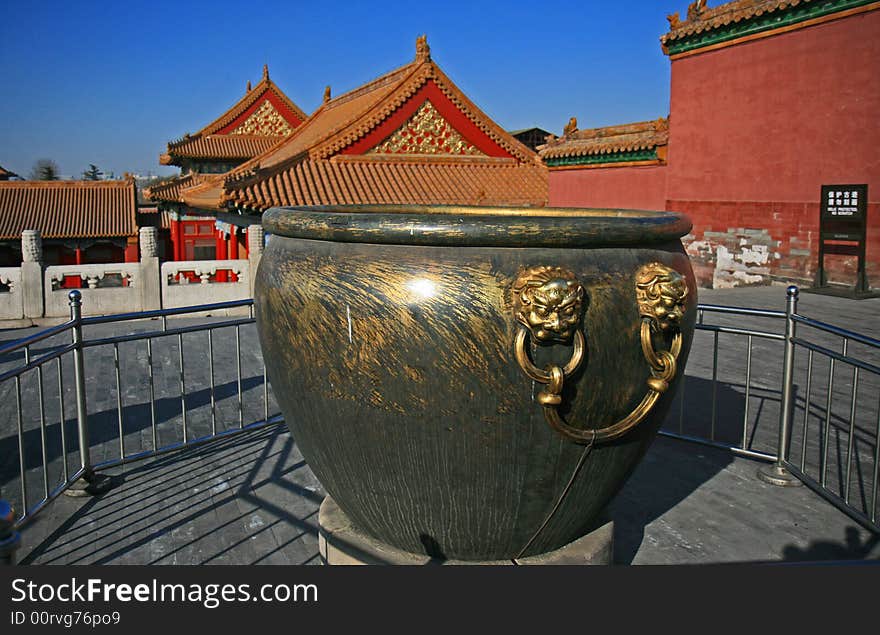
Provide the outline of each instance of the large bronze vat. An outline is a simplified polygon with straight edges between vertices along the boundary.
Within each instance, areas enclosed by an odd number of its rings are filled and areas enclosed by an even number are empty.
[[[409,552],[466,560],[497,560],[550,552],[586,534],[640,460],[660,425],[683,369],[692,338],[697,292],[691,266],[679,240],[692,226],[682,214],[618,210],[437,207],[344,207],[274,208],[263,215],[263,226],[271,236],[257,273],[255,299],[257,326],[271,384],[287,422],[309,466],[356,527],[384,543]]]

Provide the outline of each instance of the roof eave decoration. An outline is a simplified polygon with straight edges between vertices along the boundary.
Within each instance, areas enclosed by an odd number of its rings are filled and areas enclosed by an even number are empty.
[[[608,166],[612,167],[638,165],[657,165],[665,163],[668,140],[668,118],[658,118],[657,120],[583,130],[577,130],[577,119],[572,117],[564,129],[563,138],[549,137],[547,143],[539,147],[539,155],[545,164],[550,168],[581,166],[588,167]]]
[[[251,89],[249,82],[244,96],[226,112],[194,134],[187,133],[183,137],[168,143],[166,152],[160,156],[160,165],[176,165],[175,161],[180,160],[175,151],[198,139],[216,134],[227,134],[231,132],[260,106],[264,102],[269,102],[274,109],[294,129],[303,123],[308,117],[269,77],[268,66],[264,64],[262,80]]]
[[[687,20],[682,20],[677,12],[667,16],[671,30],[659,39],[664,53],[673,56],[751,36],[759,36],[783,28],[824,18],[833,19],[836,13],[852,10],[880,8],[880,3],[875,0],[738,0],[710,8],[704,0],[696,0],[688,6]]]
[[[339,152],[350,151],[361,152],[368,148],[358,146],[354,151],[349,149],[368,135],[419,92],[424,90],[427,83],[432,82],[449,102],[466,117],[470,124],[485,135],[505,153],[521,161],[535,163],[539,161],[534,152],[496,124],[461,92],[431,59],[430,50],[425,36],[419,36],[416,43],[416,56],[412,66],[412,71],[400,80],[398,85],[391,93],[372,108],[355,120],[313,147],[309,152],[311,158],[327,158]]]
[[[314,204],[338,199],[342,203],[404,201],[402,191],[391,195],[387,182],[364,185],[382,175],[409,180],[410,187],[429,175],[450,175],[461,168],[469,179],[486,180],[486,190],[494,193],[490,199],[500,201],[499,192],[521,188],[532,188],[515,200],[527,205],[547,205],[546,167],[534,152],[494,122],[465,96],[431,59],[426,37],[419,36],[414,61],[335,98],[328,97],[310,117],[279,145],[230,171],[225,177],[223,198],[227,205],[242,209],[262,210],[275,204]],[[404,118],[400,125],[411,121],[404,115],[411,109],[413,115],[428,102],[436,109],[446,108],[458,118],[450,126],[461,135],[465,124],[485,143],[490,143],[499,150],[484,156],[434,149],[418,155],[369,152],[392,138],[398,127],[385,131],[391,117]],[[409,193],[416,201],[429,196],[417,188]],[[417,144],[407,152],[421,152],[421,145]],[[385,201],[378,193],[388,194],[389,200]],[[330,179],[319,186],[316,180]],[[470,192],[476,201],[478,192]]]

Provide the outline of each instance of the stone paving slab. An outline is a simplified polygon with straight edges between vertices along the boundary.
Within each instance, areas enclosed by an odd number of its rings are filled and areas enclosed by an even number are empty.
[[[111,472],[121,484],[100,499],[59,499],[25,531],[21,560],[26,564],[318,564],[317,510],[325,492],[295,450],[292,440],[283,425],[246,433],[239,439],[227,439]],[[755,478],[758,463],[721,450],[659,437],[609,510],[615,525],[615,564],[699,564],[733,562],[775,562],[880,559],[880,536],[864,530],[807,488],[776,488]]]

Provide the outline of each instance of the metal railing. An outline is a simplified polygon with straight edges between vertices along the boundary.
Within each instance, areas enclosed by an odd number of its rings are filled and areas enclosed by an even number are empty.
[[[82,318],[79,291],[70,292],[71,319],[0,347],[0,403],[9,403],[13,391],[16,409],[0,408],[0,432],[15,427],[13,452],[0,452],[0,499],[18,499],[20,515],[0,527],[0,547],[16,544],[16,531],[59,495],[79,484],[94,484],[98,471],[254,428],[283,421],[269,389],[260,349],[255,337],[252,300],[98,317]],[[726,449],[734,453],[772,463],[770,470],[781,482],[793,475],[872,531],[880,531],[877,521],[880,454],[880,341],[797,314],[797,288],[790,287],[786,312],[699,304],[694,342],[680,386],[660,434]],[[168,317],[246,309],[247,316],[169,327]],[[88,374],[100,365],[89,357],[104,355],[105,369],[112,363],[113,376]],[[148,327],[122,334],[111,331],[119,323],[134,322]],[[851,369],[850,385],[843,389],[835,380],[842,366]],[[65,405],[73,398],[77,415],[68,421]],[[42,490],[35,501],[29,484],[39,480]],[[242,354],[250,355],[248,377],[243,371]],[[869,405],[860,409],[867,389],[873,391]],[[817,357],[829,361],[827,373],[816,362]],[[78,454],[78,468],[70,468],[72,455]],[[809,329],[816,337],[806,337],[798,328]],[[46,382],[45,373],[54,371],[54,381]],[[57,337],[68,337],[68,342],[50,342]]]
[[[675,399],[660,434],[729,450],[738,455],[766,461],[774,461],[778,458],[775,437],[778,419],[773,416],[782,401],[777,372],[785,338],[783,330],[786,313],[781,311],[699,304],[697,311],[697,320],[691,352]],[[726,362],[720,363],[723,354]]]
[[[676,398],[660,434],[729,450],[733,453],[774,463],[759,473],[763,479],[780,486],[804,483],[863,526],[877,533],[880,486],[880,340],[798,314],[798,287],[788,287],[786,311],[699,305],[693,348]],[[841,367],[849,370],[846,386],[840,387]],[[704,346],[700,338],[712,338],[711,346]],[[720,323],[706,323],[710,316]]]
[[[0,453],[0,499],[7,499],[17,511],[12,529],[21,528],[62,492],[99,486],[101,470],[282,421],[268,387],[265,368],[255,335],[252,299],[146,312],[82,318],[80,291],[69,293],[71,317],[68,321],[0,346],[0,403],[15,403],[15,409],[3,408],[0,414],[0,441],[14,451]],[[213,314],[233,310],[243,311],[245,316],[169,327],[168,317]],[[242,375],[243,333],[247,341],[250,376]],[[102,363],[112,363],[112,377],[91,373]],[[118,334],[115,326],[131,322],[132,332]],[[70,400],[75,402],[75,417],[71,420],[68,413]],[[14,427],[14,436],[1,436]],[[9,459],[17,455],[17,466]],[[56,375],[49,382],[46,373]]]
[[[789,290],[789,323],[783,379],[786,388],[784,416],[780,424],[780,456],[778,464],[834,505],[869,529],[880,531],[878,519],[878,483],[880,479],[880,340],[797,314],[797,289],[792,286]],[[834,380],[844,373],[849,374],[847,386],[842,387]],[[795,395],[803,384],[802,397]],[[802,385],[796,378],[803,378]]]

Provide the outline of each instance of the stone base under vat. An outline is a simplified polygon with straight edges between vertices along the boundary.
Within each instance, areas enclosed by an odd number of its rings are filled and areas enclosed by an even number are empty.
[[[513,565],[510,560],[479,561],[441,560],[424,555],[403,551],[374,539],[356,528],[331,497],[327,496],[321,504],[319,512],[319,550],[323,564],[332,565],[425,565],[432,564],[455,565]],[[518,559],[517,565],[612,565],[613,543],[613,521],[609,520],[588,534],[554,551]]]

